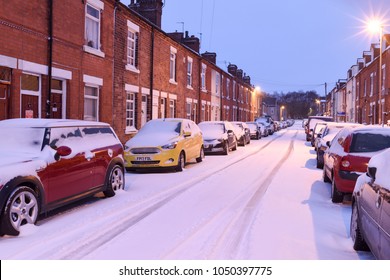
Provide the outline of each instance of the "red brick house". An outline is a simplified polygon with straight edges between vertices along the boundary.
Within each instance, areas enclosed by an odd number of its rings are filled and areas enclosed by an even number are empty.
[[[67,118],[93,120],[107,122],[112,125],[123,142],[129,138],[150,119],[166,117],[177,117],[190,118],[197,122],[204,120],[249,120],[261,113],[258,107],[260,96],[256,94],[248,76],[242,74],[242,71],[226,72],[216,65],[216,53],[199,54],[199,38],[181,33],[167,33],[161,30],[162,0],[149,1],[144,0],[132,1],[128,7],[116,0],[52,1],[26,1],[16,0],[4,2],[0,15],[0,31],[3,36],[3,40],[0,46],[0,119],[25,117],[44,118]]]

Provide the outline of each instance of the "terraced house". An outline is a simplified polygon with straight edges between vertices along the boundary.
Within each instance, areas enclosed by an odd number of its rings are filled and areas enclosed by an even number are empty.
[[[210,52],[200,53],[200,44],[198,38],[182,32],[166,33],[161,28],[161,20],[163,9],[163,0],[147,0],[131,1],[129,7],[116,0],[73,0],[69,1],[37,0],[26,1],[16,0],[3,2],[0,12],[0,31],[3,38],[0,47],[0,119],[15,118],[68,118],[107,122],[111,124],[123,142],[129,138],[150,119],[169,117],[179,117],[188,118],[198,122],[205,120],[251,120],[256,116],[261,115],[261,96],[250,83],[250,77],[235,65],[229,65],[227,72],[216,65],[216,53]]]

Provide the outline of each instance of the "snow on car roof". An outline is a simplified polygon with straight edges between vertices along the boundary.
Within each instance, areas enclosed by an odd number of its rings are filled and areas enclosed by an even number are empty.
[[[56,127],[77,126],[109,126],[109,124],[102,122],[89,121],[70,119],[57,119],[27,118],[18,118],[14,119],[9,119],[0,121],[0,127],[44,127],[42,128],[51,127]]]

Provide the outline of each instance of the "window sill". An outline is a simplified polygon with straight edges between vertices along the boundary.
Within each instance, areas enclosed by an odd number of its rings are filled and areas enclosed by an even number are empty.
[[[189,85],[187,85],[187,89],[193,90],[193,87]]]
[[[170,78],[169,83],[176,85],[178,84],[175,80],[171,79]]]
[[[134,127],[126,127],[125,132],[125,134],[133,134],[138,132],[138,130]]]
[[[129,64],[128,63],[125,67],[125,69],[132,72],[137,73],[139,74],[140,72],[140,70]]]
[[[105,57],[105,53],[101,51],[94,48],[90,47],[86,45],[84,45],[83,48],[84,51],[89,53],[103,58]]]
[[[200,90],[204,93],[207,93],[207,90],[206,89],[202,89]]]

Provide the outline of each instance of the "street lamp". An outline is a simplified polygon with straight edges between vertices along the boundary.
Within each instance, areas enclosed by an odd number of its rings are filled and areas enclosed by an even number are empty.
[[[283,104],[280,108],[280,121],[283,121],[284,119],[283,114],[284,116],[283,112],[284,113],[285,106]]]
[[[379,79],[378,84],[379,92],[378,96],[379,100],[379,113],[378,111],[379,118],[378,123],[381,123],[383,127],[384,125],[384,111],[382,114],[382,61],[382,47],[383,27],[384,27],[382,23],[378,20],[373,20],[369,22],[368,21],[367,29],[372,33],[379,33],[379,45],[380,43],[379,49],[380,53],[379,54]]]
[[[317,111],[317,115],[321,115],[320,104],[321,101],[318,99],[316,99],[316,102],[318,107]]]

